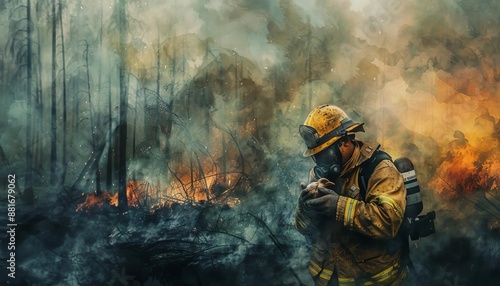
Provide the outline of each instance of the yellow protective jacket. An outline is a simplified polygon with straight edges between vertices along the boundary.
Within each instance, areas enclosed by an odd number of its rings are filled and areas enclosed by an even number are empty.
[[[371,157],[380,145],[355,141],[355,151],[352,160],[344,165],[340,177],[336,182],[336,191],[340,196],[337,206],[336,217],[328,218],[317,215],[304,215],[297,209],[295,220],[295,225],[299,232],[309,237],[312,241],[311,259],[309,265],[309,271],[317,285],[327,285],[334,276],[338,281],[339,285],[399,285],[405,280],[407,273],[407,268],[400,265],[401,251],[397,241],[393,239],[402,223],[404,217],[406,202],[406,192],[401,174],[390,160],[382,160],[376,167],[368,180],[365,198],[361,197],[358,177],[361,169],[360,165]],[[315,180],[312,170],[310,179]]]

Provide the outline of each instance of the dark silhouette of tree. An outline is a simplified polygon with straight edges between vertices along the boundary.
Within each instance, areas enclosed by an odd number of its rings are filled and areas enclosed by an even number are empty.
[[[126,49],[127,25],[126,0],[119,0],[116,6],[117,11],[119,38],[119,55],[120,59],[119,66],[120,96],[119,110],[120,114],[119,123],[118,158],[118,202],[120,210],[124,211],[128,208],[127,195],[127,155],[126,151],[127,147],[127,121],[128,99],[128,94],[126,74]]]
[[[31,10],[31,1],[27,0],[27,15],[26,19],[27,23],[27,49],[26,54],[27,92],[26,90],[27,105],[28,113],[27,111],[26,142],[26,150],[25,189],[25,199],[28,201],[32,201],[34,198],[33,183],[33,169],[32,152],[33,148],[32,131],[32,117],[31,113],[32,101],[32,35],[31,26],[32,25]]]
[[[106,188],[108,192],[111,191],[113,183],[113,162],[114,154],[113,150],[114,142],[113,138],[114,138],[112,130],[112,92],[111,86],[112,82],[111,77],[111,70],[108,75],[109,88],[108,89],[108,131],[106,139],[107,141],[107,148],[106,153],[107,151],[106,174]]]
[[[99,52],[102,59],[103,49],[103,35],[102,30],[104,25],[103,20],[104,3],[105,2],[101,1],[100,14],[100,30],[98,42]],[[102,74],[103,68],[103,62],[101,59],[99,62],[97,93],[100,99],[103,94]],[[101,169],[99,166],[99,162],[97,162],[95,177],[96,175],[96,192],[98,193],[102,191],[101,183],[102,177]],[[97,126],[101,126],[101,114],[99,111],[96,116],[96,122]],[[106,142],[107,141],[106,137],[101,139]],[[110,118],[111,121],[111,114],[109,114]],[[106,125],[102,125],[103,128]],[[110,73],[110,71],[107,72]],[[106,134],[106,132],[103,133]]]
[[[91,83],[89,61],[89,44],[85,41],[84,57],[85,61],[86,76],[87,92],[88,96],[89,116],[89,121],[91,141],[91,145],[93,153],[97,151],[96,149],[98,144],[97,139],[97,127],[98,125],[95,120],[94,107],[92,97]],[[99,162],[97,159],[94,164],[93,169],[95,169],[95,173],[96,193],[101,193],[100,180],[100,175],[98,166]]]
[[[50,137],[51,145],[50,166],[50,185],[53,187],[58,186],[60,182],[57,177],[57,114],[56,83],[57,59],[56,60],[57,41],[56,34],[57,25],[56,4],[56,0],[52,0],[51,6],[52,34],[52,62],[51,77],[52,81],[51,86],[51,128]]]
[[[312,109],[312,77],[312,51],[313,47],[312,38],[312,31],[309,17],[308,19],[308,30],[306,38],[307,38],[306,47],[306,54],[307,52],[306,61],[307,78],[308,86],[308,101],[306,107],[307,111]]]
[[[227,171],[228,165],[227,167],[228,159],[228,153],[226,139],[226,133],[222,132],[221,144],[222,152],[222,159],[221,157],[222,163],[222,183],[226,185],[227,179]],[[221,57],[219,57],[218,60],[218,71],[219,91],[220,95],[223,99],[228,97],[227,96],[225,92],[226,92],[224,86],[225,78],[223,66]],[[223,110],[223,114],[226,115],[227,113],[226,107],[224,104]]]
[[[161,76],[162,78],[161,69],[161,57],[160,34],[160,30],[158,26],[157,38],[157,42],[156,65],[156,91],[155,98],[156,96],[155,120],[155,124],[153,132],[154,134],[157,145],[158,147],[160,142],[159,140],[159,136],[158,131],[160,124],[161,119],[160,118],[160,113],[161,91]]]
[[[37,38],[35,43],[37,52],[36,51],[35,59],[33,59],[36,70],[34,74],[36,79],[35,113],[34,114],[35,118],[33,122],[36,126],[33,131],[34,142],[38,142],[34,146],[33,162],[34,168],[41,168],[44,162],[43,153],[43,145],[38,143],[42,140],[45,131],[43,91],[42,68],[42,38],[45,36],[42,34],[44,29],[39,24],[35,26]],[[43,11],[43,5],[41,1],[37,1],[35,5],[35,14],[39,18]],[[32,31],[33,34],[35,31]]]
[[[170,90],[168,99],[166,105],[166,122],[164,126],[165,132],[164,130],[166,144],[164,152],[164,156],[166,161],[168,162],[171,156],[171,148],[170,143],[171,145],[170,139],[172,132],[173,120],[174,104],[176,87],[177,63],[177,52],[176,39],[174,36],[169,44],[172,46],[171,52],[173,53],[170,57],[170,65],[171,63],[170,76],[171,80],[169,86]]]
[[[68,139],[67,132],[68,134],[67,115],[67,96],[66,73],[66,55],[64,38],[64,34],[62,12],[62,0],[59,0],[58,4],[59,14],[59,22],[61,38],[61,45],[62,67],[62,88],[63,110],[63,123],[62,130],[63,128],[62,157],[61,184],[64,184],[65,179],[66,175],[67,161],[67,143]]]
[[[132,148],[132,156],[135,160],[136,156],[136,147],[137,133],[138,105],[140,93],[140,90],[139,83],[136,88],[136,94],[135,92],[136,99],[134,109],[134,114],[133,129]]]

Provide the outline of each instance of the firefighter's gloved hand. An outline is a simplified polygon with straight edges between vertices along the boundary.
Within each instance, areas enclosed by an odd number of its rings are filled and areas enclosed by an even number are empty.
[[[318,235],[319,231],[316,225],[318,221],[320,215],[316,212],[312,210],[308,205],[307,207],[307,201],[312,198],[312,194],[307,190],[307,186],[302,183],[301,186],[302,191],[299,197],[297,207],[297,212],[295,218],[295,224],[298,230],[303,234],[310,237],[314,237]]]
[[[305,184],[306,183],[301,183],[300,186],[302,190],[301,194],[300,194],[298,203],[298,207],[301,212],[302,213],[306,215],[311,213],[311,208],[308,206],[307,206],[306,202],[311,199],[313,195]]]
[[[335,218],[336,214],[337,204],[339,199],[339,195],[333,191],[327,188],[321,186],[317,189],[320,194],[323,194],[319,198],[311,199],[306,202],[306,205],[311,209],[318,213],[331,217]]]

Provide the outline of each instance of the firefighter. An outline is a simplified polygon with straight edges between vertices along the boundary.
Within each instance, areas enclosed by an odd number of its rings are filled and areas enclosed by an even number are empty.
[[[359,141],[355,137],[355,132],[364,131],[363,123],[357,123],[350,119],[341,108],[331,105],[322,105],[313,109],[306,119],[304,124],[299,127],[299,132],[307,147],[303,155],[314,159],[315,165],[309,173],[309,185],[301,184],[302,191],[299,198],[295,220],[295,226],[311,243],[311,257],[308,268],[316,285],[400,285],[405,281],[408,271],[401,261],[401,244],[395,238],[404,219],[406,200],[403,178],[390,159],[374,160],[379,152],[379,144]],[[365,184],[360,176],[362,169],[370,163],[375,164]]]

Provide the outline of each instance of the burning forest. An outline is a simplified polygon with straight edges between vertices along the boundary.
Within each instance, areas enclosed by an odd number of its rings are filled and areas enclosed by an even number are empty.
[[[313,285],[307,269],[309,244],[293,225],[301,182],[306,182],[313,161],[301,156],[305,147],[297,129],[312,108],[325,102],[342,107],[356,122],[365,122],[365,133],[356,133],[359,139],[378,142],[394,158],[407,157],[415,164],[425,211],[436,210],[436,234],[410,242],[411,256],[423,285],[497,285],[500,273],[500,68],[500,4],[492,0],[418,1],[414,0],[254,1],[247,0],[165,1],[54,1],[0,0],[0,110],[0,169],[3,185],[0,200],[2,219],[1,259],[8,262],[0,273],[2,281],[16,285]]]

